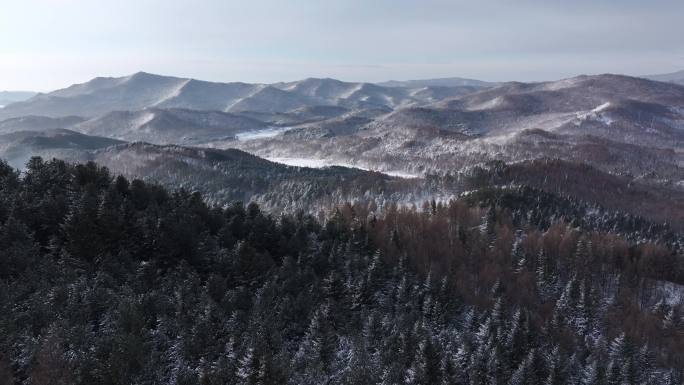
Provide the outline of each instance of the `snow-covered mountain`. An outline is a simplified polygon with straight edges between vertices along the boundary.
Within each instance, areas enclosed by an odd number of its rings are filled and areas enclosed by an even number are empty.
[[[459,97],[444,100],[423,108],[401,109],[383,118],[380,124],[395,127],[430,127],[460,132],[474,136],[498,136],[517,133],[527,129],[541,129],[558,133],[590,134],[631,143],[670,146],[684,139],[682,130],[674,129],[684,124],[684,87],[632,77],[606,74],[594,76],[584,76],[543,83],[510,83]]]
[[[178,108],[229,112],[252,111],[274,113],[321,105],[351,108],[395,108],[401,106],[435,102],[437,98],[460,95],[482,88],[481,86],[454,86],[431,91],[429,87],[384,87],[367,83],[349,83],[331,79],[307,79],[295,82],[273,84],[217,83],[138,72],[130,76],[117,78],[97,78],[82,84],[76,84],[64,89],[45,94],[39,94],[25,101],[6,106],[0,112],[0,119],[30,115],[57,117],[73,115],[93,118],[114,111],[132,111],[155,107],[162,108]]]
[[[0,133],[65,128],[83,134],[119,140],[225,148],[239,148],[266,158],[284,158],[349,164],[368,169],[398,171],[415,174],[461,170],[476,163],[498,160],[512,162],[543,158],[557,158],[590,164],[605,172],[620,174],[639,182],[684,187],[684,87],[677,84],[619,75],[580,76],[556,81],[533,83],[512,82],[482,87],[475,85],[448,87],[428,83],[388,86],[311,78],[295,82],[270,84],[216,83],[139,73],[125,78],[100,78],[11,105],[0,111],[0,116],[20,114],[0,122]]]
[[[95,117],[114,111],[139,110],[151,107],[171,107],[207,110],[223,110],[254,90],[257,86],[240,83],[213,83],[173,77],[162,76],[140,72],[127,77],[117,78],[96,78],[86,83],[73,85],[64,89],[45,94],[40,94],[26,101],[8,106],[0,112],[0,117],[13,117],[25,115],[38,115],[54,117],[73,115],[88,117]]]
[[[426,105],[405,107],[365,120],[330,120],[302,126],[277,137],[237,144],[242,148],[263,156],[284,157],[334,158],[376,169],[402,169],[409,172],[448,171],[495,159],[511,161],[549,157],[590,163],[603,171],[622,173],[638,180],[684,185],[684,86],[625,76],[608,74],[594,76],[584,76],[543,83],[509,83]]]

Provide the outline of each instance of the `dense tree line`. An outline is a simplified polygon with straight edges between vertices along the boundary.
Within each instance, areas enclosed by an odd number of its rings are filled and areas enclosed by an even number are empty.
[[[198,193],[170,192],[156,185],[118,177],[92,163],[75,165],[33,158],[23,175],[2,163],[0,169],[0,384],[583,384],[680,384],[684,365],[684,322],[681,302],[672,296],[672,271],[682,271],[683,259],[665,243],[634,242],[613,233],[576,227],[566,216],[542,226],[531,216],[519,215],[501,200],[430,202],[419,208],[357,203],[344,205],[317,219],[304,213],[272,216],[252,203],[209,207]]]
[[[609,210],[595,203],[591,203],[571,197],[550,193],[525,185],[516,186],[489,186],[470,191],[461,198],[473,205],[496,206],[510,211],[513,220],[516,225],[527,224],[545,230],[555,223],[561,220],[568,221],[570,225],[586,231],[610,232],[621,236],[637,243],[651,242],[663,244],[673,251],[684,250],[684,235],[680,232],[676,231],[667,223],[655,223],[642,217],[621,211]],[[684,275],[680,278],[684,283]]]
[[[539,159],[511,164],[500,161],[494,161],[472,167],[465,171],[470,188],[513,185],[533,187],[554,194],[581,200],[589,204],[598,205],[613,213],[620,213],[659,224],[667,223],[677,231],[684,231],[684,194],[681,189],[675,188],[666,184],[646,183],[641,179],[625,173],[607,173],[585,163],[564,161],[559,159]]]
[[[312,168],[288,166],[266,160],[236,149],[226,149],[190,148],[171,145],[163,146],[140,143],[133,143],[109,148],[96,153],[93,158],[98,164],[107,166],[115,172],[131,178],[141,178],[146,181],[158,183],[172,190],[180,188],[200,191],[204,199],[211,204],[221,205],[233,201],[256,201],[264,209],[283,211],[293,211],[318,207],[329,207],[366,194],[375,196],[389,193],[409,191],[411,183],[379,173],[374,173],[344,167]]]

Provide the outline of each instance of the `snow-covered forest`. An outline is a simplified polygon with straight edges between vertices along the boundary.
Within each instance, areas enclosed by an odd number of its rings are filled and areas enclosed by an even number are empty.
[[[547,194],[531,188],[507,191],[483,190],[449,202],[427,202],[421,207],[377,206],[372,202],[341,205],[322,219],[305,214],[267,214],[254,203],[209,207],[198,193],[173,192],[153,184],[118,177],[92,163],[75,165],[33,158],[23,176],[4,163],[0,171],[0,384],[557,384],[681,384],[684,364],[684,310],[681,303],[684,266],[677,239],[633,238],[628,234],[648,231],[646,222],[616,219],[610,232],[602,222],[573,217],[577,203],[549,199]]]

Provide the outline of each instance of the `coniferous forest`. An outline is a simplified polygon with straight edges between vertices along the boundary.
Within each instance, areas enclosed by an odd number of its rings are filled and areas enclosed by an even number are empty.
[[[574,202],[557,202],[533,188],[510,191],[486,191],[446,203],[427,202],[421,207],[376,206],[373,202],[342,205],[324,215],[265,213],[255,203],[209,207],[198,193],[168,190],[157,185],[116,176],[92,163],[76,165],[32,158],[23,174],[3,163],[0,172],[0,384],[473,384],[681,384],[684,365],[684,310],[674,288],[684,283],[684,264],[677,240],[635,240],[627,235],[639,230],[640,222],[630,221],[629,231],[611,231],[572,219]]]

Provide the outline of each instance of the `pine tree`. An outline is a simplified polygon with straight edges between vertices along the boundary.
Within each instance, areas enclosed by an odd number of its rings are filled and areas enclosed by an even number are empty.
[[[88,188],[72,205],[62,227],[66,241],[65,250],[72,256],[76,258],[91,261],[98,255],[102,245],[102,241],[97,232],[93,230],[98,228],[96,220],[99,203],[96,193],[93,189]]]
[[[15,385],[14,375],[11,367],[9,362],[8,362],[7,358],[4,354],[0,356],[0,385]]]
[[[524,385],[528,384],[533,383],[533,376],[532,369],[535,351],[531,349],[526,358],[521,362],[517,368],[513,373],[508,383],[510,385]]]
[[[670,309],[665,315],[662,322],[662,328],[667,331],[671,331],[675,329],[678,325],[678,318],[675,309],[675,307],[671,307]]]
[[[544,249],[541,249],[537,256],[535,275],[537,290],[543,301],[550,299],[555,293],[556,287],[558,283],[558,277],[554,268],[549,258]]]
[[[476,347],[474,351],[470,356],[470,360],[468,370],[469,377],[471,385],[484,384],[488,381],[488,366],[489,356],[494,344],[493,338],[482,339],[481,335],[476,338]]]
[[[560,352],[558,347],[554,347],[550,356],[548,357],[547,370],[548,375],[544,381],[543,385],[562,385],[564,381],[568,380],[564,375],[562,368]]]
[[[637,355],[636,365],[635,382],[642,383],[649,383],[650,374],[654,367],[654,361],[653,356],[648,346],[644,344],[639,351]]]
[[[254,349],[250,346],[245,351],[240,359],[239,358],[236,374],[236,378],[237,380],[236,385],[256,385],[259,372],[260,363],[254,353]]]
[[[492,247],[496,239],[496,224],[497,220],[496,209],[492,204],[487,210],[487,211],[482,219],[482,222],[480,226],[480,231],[481,235],[485,237],[486,244],[490,247]]]
[[[599,385],[599,375],[600,375],[597,363],[595,359],[590,359],[584,367],[582,371],[580,381],[581,385]]]
[[[299,376],[295,381],[307,381],[299,383],[309,383],[314,384],[320,382],[332,363],[333,355],[337,346],[337,341],[330,327],[328,318],[329,314],[329,310],[325,304],[314,313],[307,331],[299,346],[298,350],[294,356],[292,366],[298,372]]]
[[[552,323],[554,327],[558,327],[566,325],[568,322],[572,322],[574,318],[574,312],[576,304],[577,281],[574,275],[567,283],[559,298],[556,303],[552,319]]]
[[[609,357],[613,360],[621,362],[628,358],[628,344],[626,340],[626,336],[624,332],[623,332],[611,341],[609,347]]]
[[[428,383],[428,358],[426,350],[427,350],[427,341],[424,340],[419,342],[417,350],[414,354],[413,362],[407,370],[405,378],[405,383],[408,385],[414,385]]]
[[[622,383],[621,366],[621,362],[611,359],[608,364],[606,368],[606,383],[609,385],[621,385]]]
[[[470,360],[469,353],[464,345],[461,345],[456,352],[454,359],[454,369],[455,367],[453,383],[456,384],[465,385],[470,383],[470,374],[468,370],[469,362]]]
[[[212,373],[211,377],[215,379],[214,382],[219,383],[235,383],[237,380],[235,376],[236,374],[238,362],[235,350],[235,342],[234,337],[231,336],[229,341],[225,345],[224,350],[215,364],[212,368]]]
[[[504,382],[504,370],[501,357],[501,351],[499,343],[495,343],[489,355],[487,363],[487,370],[488,374],[487,379],[487,384],[494,385],[500,384]]]
[[[580,295],[576,305],[575,310],[573,316],[573,323],[579,335],[584,335],[588,333],[590,328],[591,318],[589,306],[587,299],[586,291],[586,287],[584,283],[580,286]]]
[[[681,374],[678,375],[676,371],[672,369],[665,373],[664,372],[664,377],[662,380],[662,384],[665,385],[681,385],[682,381],[681,378]]]
[[[39,253],[38,245],[36,245],[32,235],[26,225],[10,214],[4,224],[0,225],[0,258],[0,279],[6,279],[12,276],[19,276],[29,268],[35,266],[36,262],[36,257]]]
[[[513,314],[508,325],[507,331],[505,335],[504,345],[504,364],[508,373],[511,373],[517,369],[518,364],[524,359],[530,350],[529,341],[529,330],[528,317],[522,313],[521,309],[516,309]]]
[[[585,266],[591,260],[592,254],[592,248],[591,241],[584,238],[580,238],[577,243],[576,250],[574,256],[574,263],[578,266]]]
[[[518,230],[515,235],[511,253],[511,258],[513,265],[513,269],[514,273],[519,274],[526,270],[527,266],[527,259],[524,252],[522,248],[522,242],[524,238],[521,230]]]

